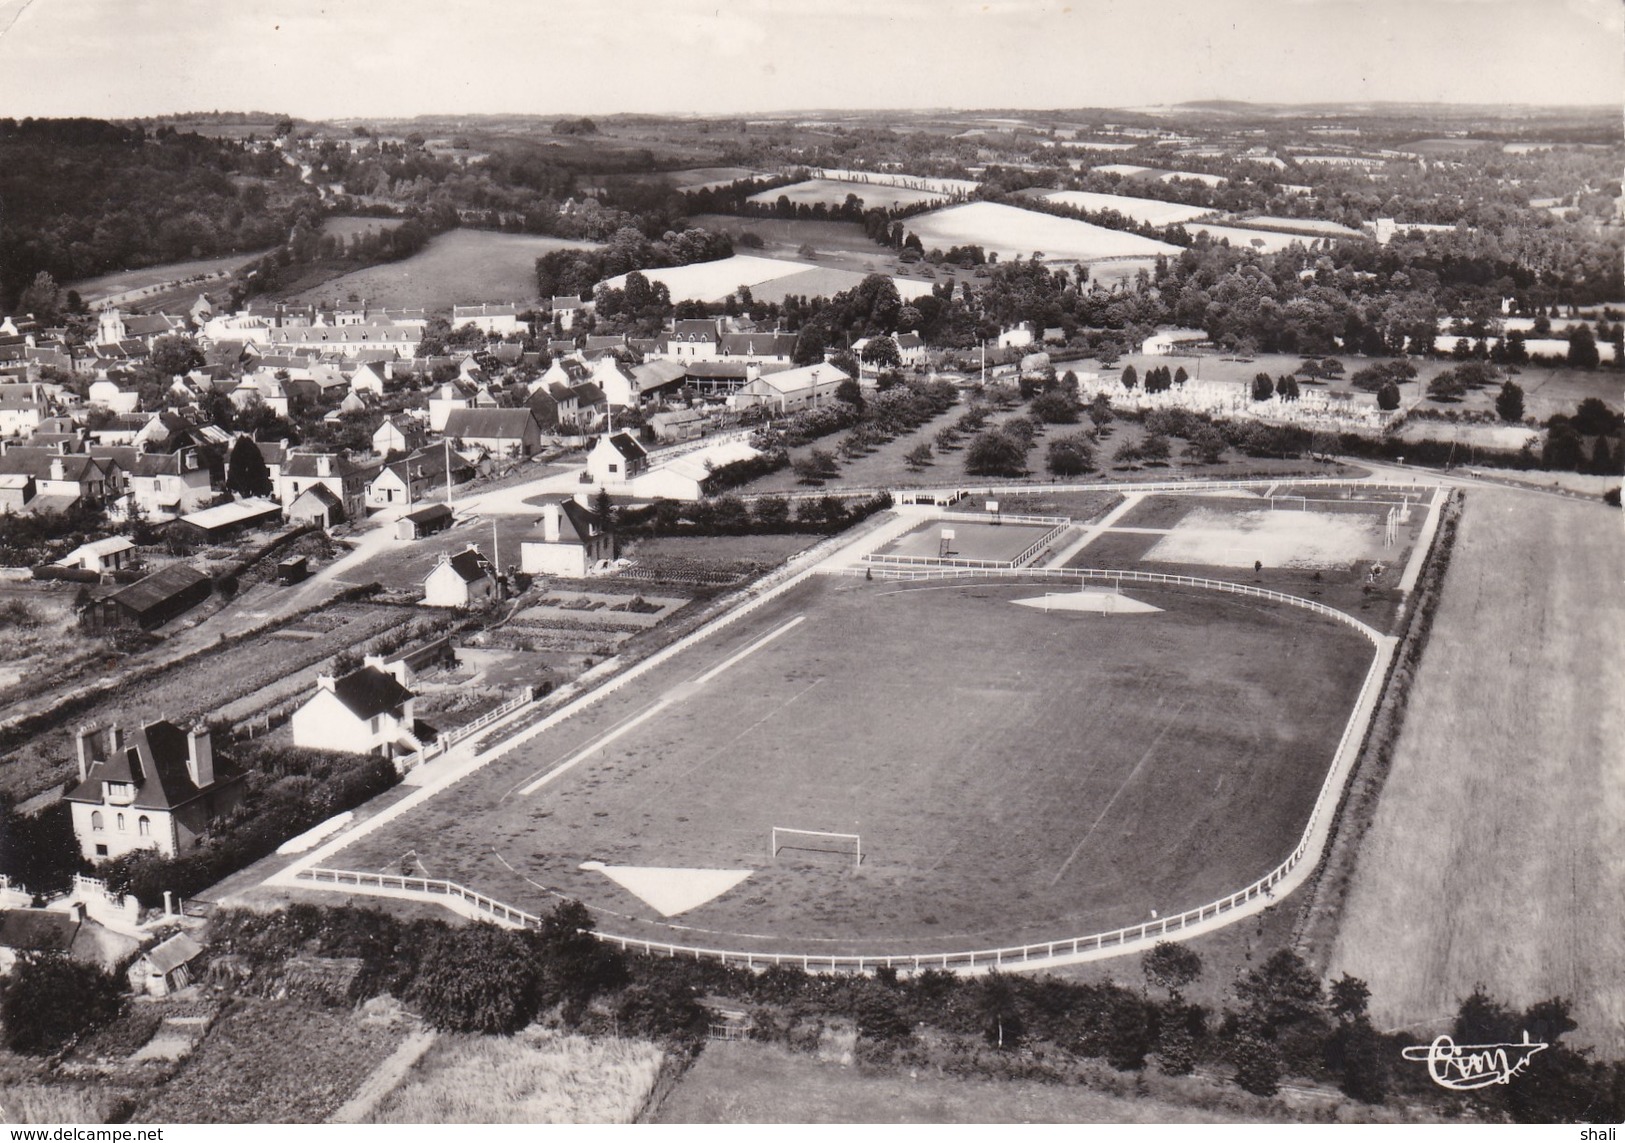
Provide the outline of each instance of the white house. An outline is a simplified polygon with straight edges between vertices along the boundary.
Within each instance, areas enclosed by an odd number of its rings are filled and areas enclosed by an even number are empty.
[[[82,545],[56,562],[55,566],[78,569],[98,573],[103,573],[120,570],[135,563],[137,557],[133,554],[137,546],[130,538],[122,536],[113,536]]]
[[[631,480],[643,472],[648,465],[647,451],[626,432],[601,435],[588,454],[587,470],[592,484],[604,486],[622,484]]]
[[[663,356],[678,360],[716,360],[721,348],[721,325],[718,319],[681,319],[674,322],[672,333],[666,336]]]
[[[409,452],[421,447],[425,441],[423,426],[413,419],[403,414],[395,414],[385,418],[373,434],[371,442],[373,452],[381,456]]]
[[[126,508],[152,521],[171,520],[206,506],[214,497],[210,471],[200,463],[196,448],[188,446],[171,453],[141,452],[125,475],[129,498]]]
[[[541,534],[521,543],[521,569],[528,574],[583,578],[599,560],[613,559],[615,542],[606,522],[595,512],[574,500],[567,499],[561,502],[544,504],[540,520]]]
[[[424,581],[425,595],[423,602],[428,606],[463,608],[473,607],[498,596],[496,570],[475,545],[471,544],[464,551],[452,556],[443,555]]]
[[[89,405],[105,407],[117,413],[134,413],[139,405],[139,394],[134,391],[122,390],[117,383],[105,379],[93,382],[88,388],[87,397]]]
[[[640,392],[639,381],[633,371],[611,354],[606,354],[595,361],[591,369],[590,378],[603,392],[611,408],[635,407],[639,404]]]
[[[366,362],[357,367],[350,377],[351,390],[357,393],[369,393],[380,398],[385,394],[386,380],[383,367],[375,362]]]
[[[997,347],[1001,349],[1012,348],[1024,348],[1031,345],[1034,339],[1032,329],[1026,325],[1019,325],[1002,329],[997,340]]]
[[[1160,330],[1142,343],[1141,354],[1148,356],[1158,356],[1174,354],[1179,346],[1187,346],[1208,340],[1208,335],[1205,330],[1170,328]]]
[[[826,362],[759,376],[728,397],[729,408],[739,408],[760,405],[778,412],[786,412],[819,406],[833,401],[839,385],[852,378],[838,367]]]
[[[318,675],[316,692],[292,714],[291,725],[294,745],[361,754],[380,754],[386,757],[416,751],[421,745],[416,732],[410,671],[404,661],[386,662],[381,656],[367,655],[361,667],[340,677]]]
[[[512,305],[481,304],[466,306],[454,306],[450,325],[455,331],[469,324],[489,336],[505,336],[524,332],[526,325],[518,319],[518,306]]]
[[[453,411],[471,409],[475,407],[473,393],[448,380],[432,392],[428,400],[429,428],[432,432],[439,433],[444,431],[447,419]]]

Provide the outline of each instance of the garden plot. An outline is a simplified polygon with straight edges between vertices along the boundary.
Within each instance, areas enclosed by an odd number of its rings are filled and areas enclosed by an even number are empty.
[[[514,622],[521,626],[547,626],[553,623],[625,626],[643,629],[655,626],[689,601],[680,597],[667,597],[612,595],[581,592],[554,592],[516,614]]]
[[[1322,569],[1344,568],[1359,560],[1380,560],[1396,552],[1384,546],[1384,524],[1379,516],[1325,512],[1258,509],[1235,511],[1202,506],[1187,513],[1177,525],[1142,557],[1149,562],[1210,565],[1222,567],[1251,567],[1257,562],[1267,566]]]

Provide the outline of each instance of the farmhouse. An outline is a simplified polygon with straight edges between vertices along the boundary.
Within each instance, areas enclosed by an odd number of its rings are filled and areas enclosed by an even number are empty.
[[[162,569],[130,585],[87,600],[80,610],[80,623],[92,629],[133,628],[149,630],[160,626],[207,599],[211,591],[211,581],[203,573],[184,563],[177,563]]]
[[[497,571],[475,545],[471,544],[463,551],[451,556],[442,553],[437,564],[424,581],[424,604],[428,606],[448,607],[467,609],[499,597]]]
[[[678,360],[693,360],[698,359],[713,360],[718,357],[721,344],[721,325],[718,319],[682,319],[674,321],[673,330],[667,337],[663,356]]]
[[[417,750],[420,745],[414,718],[410,670],[403,661],[385,662],[381,656],[368,655],[362,666],[340,677],[318,675],[316,693],[294,712],[291,723],[294,745],[359,754],[379,754],[388,757]]]
[[[229,814],[243,799],[246,774],[228,758],[216,757],[210,731],[201,725],[186,731],[162,719],[137,729],[126,739],[118,725],[108,727],[98,756],[95,728],[81,728],[76,738],[80,783],[63,796],[70,803],[75,834],[85,859],[104,862],[143,848],[171,858],[193,850],[212,823]]]
[[[491,454],[506,458],[523,458],[532,455],[541,443],[541,427],[530,407],[513,409],[503,408],[454,410],[448,415],[443,432],[445,436],[462,442],[465,446],[482,448]]]
[[[580,413],[578,395],[567,386],[559,383],[544,385],[538,382],[531,390],[527,403],[544,431],[560,431],[573,430],[578,427]]]
[[[521,569],[533,575],[551,575],[581,578],[599,561],[614,558],[614,539],[608,524],[600,515],[572,499],[545,504],[540,520],[541,535],[521,543]]]
[[[578,315],[589,308],[591,303],[578,296],[552,296],[551,301],[551,311],[553,319],[560,331],[567,332],[571,330]]]

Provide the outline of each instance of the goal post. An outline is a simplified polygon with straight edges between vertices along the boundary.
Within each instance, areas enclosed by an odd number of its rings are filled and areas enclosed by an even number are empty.
[[[1269,497],[1271,510],[1292,510],[1307,511],[1308,497],[1301,495],[1283,495],[1277,494]]]
[[[775,861],[782,850],[792,850],[833,853],[852,856],[855,869],[861,865],[862,859],[861,836],[857,834],[773,826],[771,830],[771,852]]]

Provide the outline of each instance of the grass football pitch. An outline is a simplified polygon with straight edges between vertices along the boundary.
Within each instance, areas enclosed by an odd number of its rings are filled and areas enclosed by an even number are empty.
[[[601,929],[679,943],[781,951],[953,951],[1092,933],[1198,905],[1245,886],[1283,859],[1298,840],[1373,650],[1350,628],[1301,610],[1194,589],[1131,589],[1158,613],[1108,616],[1016,606],[1014,600],[1042,596],[1047,586],[1006,582],[919,585],[815,576],[743,620],[545,732],[327,861],[336,868],[396,872],[401,855],[414,850],[427,876],[451,879],[533,913],[571,896],[596,909]],[[668,920],[585,862],[622,866],[754,871],[734,889]],[[860,833],[865,860],[855,871],[850,853],[769,853],[772,826]]]

